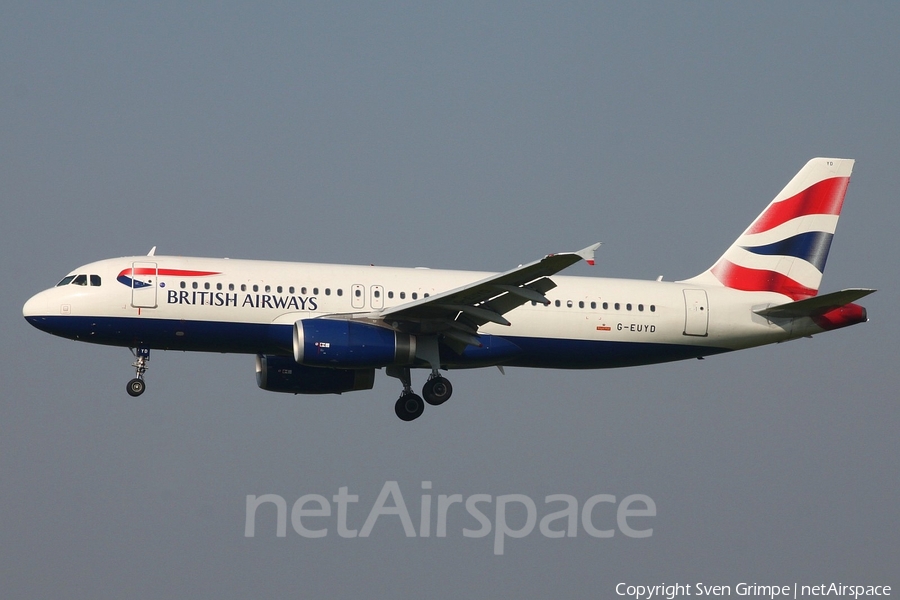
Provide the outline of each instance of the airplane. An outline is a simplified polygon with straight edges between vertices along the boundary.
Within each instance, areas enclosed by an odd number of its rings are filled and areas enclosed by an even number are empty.
[[[400,380],[403,389],[394,409],[400,420],[411,421],[422,415],[426,404],[437,406],[448,400],[454,389],[441,370],[486,367],[589,369],[635,366],[704,357],[804,337],[868,321],[866,309],[854,302],[876,290],[857,288],[817,295],[854,163],[851,159],[817,158],[810,160],[712,266],[695,277],[673,282],[563,276],[557,273],[583,260],[593,265],[597,243],[578,251],[552,254],[501,273],[185,257],[148,255],[109,259],[78,267],[49,289],[32,296],[23,307],[23,316],[36,328],[64,338],[131,349],[136,376],[127,383],[127,393],[135,397],[143,394],[151,349],[255,354],[257,385],[264,390],[297,394],[336,394],[373,388],[376,369]],[[411,369],[431,371],[419,397],[412,389]]]

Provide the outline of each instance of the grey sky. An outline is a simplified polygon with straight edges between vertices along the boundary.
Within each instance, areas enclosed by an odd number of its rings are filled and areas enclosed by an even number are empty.
[[[897,227],[900,7],[889,3],[398,4],[230,3],[72,6],[11,2],[0,7],[0,266],[0,329],[0,588],[5,598],[194,597],[613,597],[615,583],[867,583],[899,586],[898,427]],[[252,357],[153,352],[146,394],[137,401],[124,394],[132,359],[126,350],[73,343],[42,334],[21,319],[21,304],[81,263],[150,250],[171,254],[497,270],[602,240],[596,267],[574,266],[567,274],[678,279],[707,268],[805,162],[815,155],[858,159],[823,282],[823,291],[862,286],[881,290],[864,301],[872,322],[808,340],[671,365],[593,372],[486,370],[453,373],[454,399],[408,425],[393,416],[398,383],[379,374],[374,390],[335,397],[289,397],[256,389]],[[460,530],[477,526],[464,512],[451,516],[447,538],[407,539],[397,518],[384,517],[368,539],[275,537],[272,513],[260,513],[256,538],[244,538],[245,495],[280,494],[290,503],[305,494],[334,495],[342,485],[361,497],[350,523],[359,529],[385,481],[398,480],[416,524],[421,481],[432,481],[432,494],[527,494],[542,507],[545,495],[648,494],[658,506],[651,539],[544,538],[536,531],[493,556],[493,538],[465,539]]]

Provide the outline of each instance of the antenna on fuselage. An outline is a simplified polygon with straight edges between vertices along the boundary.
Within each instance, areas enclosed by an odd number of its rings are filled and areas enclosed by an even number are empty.
[[[154,256],[157,248],[157,246],[153,246],[149,252],[148,252],[147,256]]]

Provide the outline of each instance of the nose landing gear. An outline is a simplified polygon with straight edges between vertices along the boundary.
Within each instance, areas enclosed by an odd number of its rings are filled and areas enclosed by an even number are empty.
[[[149,348],[138,348],[130,350],[135,357],[135,361],[132,366],[136,369],[136,377],[128,382],[126,389],[128,394],[133,397],[138,397],[145,391],[146,387],[143,377],[148,368],[148,364],[150,357],[150,352]]]

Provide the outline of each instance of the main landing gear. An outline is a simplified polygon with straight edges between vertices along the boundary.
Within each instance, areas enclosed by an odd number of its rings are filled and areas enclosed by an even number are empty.
[[[422,398],[413,392],[411,385],[410,369],[406,367],[387,367],[387,375],[400,379],[403,386],[403,390],[395,405],[395,413],[403,421],[413,421],[423,414],[426,402],[431,405],[437,406],[447,401],[452,394],[452,386],[447,379],[434,372],[423,387]]]
[[[136,377],[128,382],[126,389],[128,394],[133,397],[138,397],[145,391],[146,387],[143,377],[148,368],[148,364],[150,357],[150,350],[147,348],[132,349],[132,352],[135,357],[135,361],[132,366],[136,369]]]
[[[452,394],[452,386],[449,380],[439,375],[432,375],[423,387],[423,395],[425,399],[430,405],[437,406],[442,404],[448,400]]]

